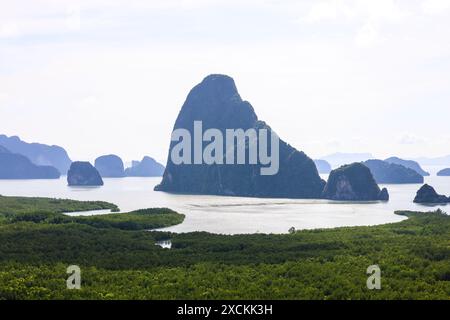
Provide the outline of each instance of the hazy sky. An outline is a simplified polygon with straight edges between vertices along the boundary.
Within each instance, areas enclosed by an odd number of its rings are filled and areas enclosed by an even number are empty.
[[[450,155],[450,0],[319,0],[303,1],[183,0],[142,1],[120,0],[13,0],[0,0],[0,133],[19,136],[25,140],[65,146],[73,160],[92,160],[100,154],[116,153],[128,161],[150,155],[165,162],[172,126],[189,90],[210,73],[221,73],[233,76],[242,97],[253,105],[260,119],[265,120],[287,142],[315,157],[335,152],[370,152],[379,157],[398,155],[405,157]]]

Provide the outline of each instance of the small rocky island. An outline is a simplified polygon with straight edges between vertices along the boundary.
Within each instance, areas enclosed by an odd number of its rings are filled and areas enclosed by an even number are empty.
[[[55,168],[51,166],[40,166],[36,165],[30,161],[27,157],[23,155],[10,152],[6,147],[0,146],[0,179],[59,179],[60,175],[59,171]]]
[[[95,167],[98,171],[102,177],[120,178],[125,176],[124,164],[121,158],[116,155],[107,155],[99,157],[95,160]]]
[[[424,183],[424,177],[415,171],[402,165],[391,163],[385,161],[379,160],[369,160],[363,163],[363,164],[369,168],[376,182],[380,184],[420,184]]]
[[[437,174],[437,176],[441,176],[446,177],[450,176],[450,168],[445,168],[447,169],[440,170]]]
[[[342,201],[389,201],[389,195],[387,189],[380,190],[368,167],[361,163],[352,163],[354,164],[344,166],[332,171],[323,192],[323,197],[326,199]]]
[[[439,195],[433,187],[427,184],[424,184],[419,190],[414,200],[415,203],[426,204],[443,204],[450,203],[450,197],[445,196],[443,195]]]
[[[102,178],[100,174],[94,166],[88,162],[84,162],[78,161],[72,163],[67,176],[68,186],[101,186],[104,184]]]
[[[128,177],[159,177],[163,175],[164,171],[164,166],[151,157],[146,156],[140,161],[133,161],[133,165],[125,170],[125,175]]]

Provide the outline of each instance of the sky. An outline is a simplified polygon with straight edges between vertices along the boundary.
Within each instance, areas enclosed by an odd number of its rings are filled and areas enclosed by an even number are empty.
[[[25,141],[62,145],[73,160],[94,160],[97,156],[114,153],[129,161],[149,155],[162,162],[166,161],[171,131],[177,115],[190,89],[209,74],[218,73],[233,76],[242,98],[252,104],[259,118],[267,122],[282,139],[315,158],[336,152],[369,152],[380,158],[395,155],[408,158],[450,154],[450,0],[293,0],[275,1],[253,0],[162,0],[147,1],[119,0],[0,0],[0,134],[18,135]]]

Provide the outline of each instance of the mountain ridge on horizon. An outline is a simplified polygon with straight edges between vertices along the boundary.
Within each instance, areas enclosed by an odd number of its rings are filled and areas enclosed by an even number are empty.
[[[31,179],[60,179],[60,172],[54,166],[38,165],[34,164],[33,162],[24,155],[12,152],[3,146],[0,145],[0,180]]]
[[[71,161],[66,150],[62,147],[57,145],[49,145],[35,142],[29,143],[22,140],[19,136],[15,135],[9,137],[3,134],[0,134],[0,144],[11,152],[22,155],[29,159],[34,164],[38,166],[51,166],[56,168],[60,174],[65,175],[70,167]]]

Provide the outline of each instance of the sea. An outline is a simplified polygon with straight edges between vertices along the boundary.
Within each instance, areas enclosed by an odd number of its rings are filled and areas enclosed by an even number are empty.
[[[183,223],[162,230],[180,233],[185,232],[202,231],[220,234],[230,234],[271,233],[278,234],[287,233],[292,226],[297,230],[307,229],[330,228],[349,226],[367,226],[398,222],[406,218],[393,213],[398,210],[431,211],[439,208],[446,212],[450,212],[450,206],[426,206],[412,203],[421,184],[379,185],[387,188],[390,194],[390,202],[342,202],[322,200],[277,199],[173,194],[153,190],[162,178],[105,178],[103,187],[67,187],[66,176],[58,180],[0,180],[0,194],[6,196],[46,197],[81,200],[98,200],[111,202],[119,206],[121,213],[139,209],[157,207],[166,207],[187,215]],[[433,186],[441,194],[450,195],[450,177],[437,177],[436,173],[441,167],[425,167],[432,175],[425,178],[425,182]],[[102,211],[70,213],[72,215],[82,215],[105,214],[107,210]],[[326,175],[321,176],[326,179]]]

